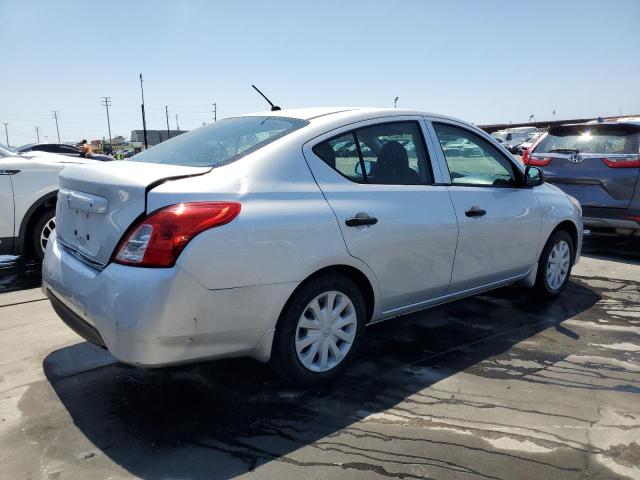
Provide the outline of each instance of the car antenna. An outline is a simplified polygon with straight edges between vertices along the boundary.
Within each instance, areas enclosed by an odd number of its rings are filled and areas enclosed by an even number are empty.
[[[281,110],[281,107],[278,106],[273,104],[256,86],[252,84],[251,86],[269,103],[271,107],[271,111],[277,111]]]

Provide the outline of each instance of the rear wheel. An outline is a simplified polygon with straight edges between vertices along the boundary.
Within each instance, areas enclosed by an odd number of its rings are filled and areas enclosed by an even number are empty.
[[[552,234],[544,248],[539,261],[535,288],[539,294],[548,297],[554,297],[560,294],[568,282],[574,259],[574,250],[573,241],[569,233],[564,230],[558,230]]]
[[[35,222],[31,233],[30,244],[32,253],[38,260],[42,261],[49,238],[55,227],[55,209],[48,209],[41,213]]]
[[[343,275],[324,275],[305,284],[292,297],[285,308],[278,323],[272,354],[271,363],[276,372],[286,380],[296,384],[305,385],[331,380],[339,375],[354,355],[365,321],[365,304],[362,294],[356,284]]]

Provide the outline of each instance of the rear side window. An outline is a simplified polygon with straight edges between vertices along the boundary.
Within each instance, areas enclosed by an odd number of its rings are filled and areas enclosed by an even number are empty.
[[[342,175],[352,181],[360,183],[395,185],[414,185],[427,184],[432,182],[428,156],[422,137],[419,125],[415,122],[392,122],[362,128],[325,141],[313,147],[314,153]]]
[[[638,154],[640,150],[640,130],[629,126],[607,125],[578,125],[574,126],[563,126],[551,128],[548,134],[540,142],[535,149],[535,153],[558,153],[619,154]]]
[[[253,116],[226,119],[175,137],[140,153],[130,158],[130,161],[200,167],[216,167],[231,163],[261,148],[290,133],[307,125],[307,121],[293,118],[273,116]]]

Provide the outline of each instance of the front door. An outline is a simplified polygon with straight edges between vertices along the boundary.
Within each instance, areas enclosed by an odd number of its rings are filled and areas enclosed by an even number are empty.
[[[536,263],[541,223],[541,215],[533,189],[522,186],[521,172],[508,157],[486,139],[462,125],[443,121],[438,122],[433,121],[432,126],[441,147],[440,155],[450,177],[449,189],[459,224],[459,236],[450,289],[452,293],[500,281],[526,273]]]
[[[456,218],[447,188],[436,185],[422,131],[422,122],[417,118],[404,118],[390,123],[365,122],[340,133],[328,134],[305,145],[304,154],[314,176],[337,218],[349,253],[367,264],[375,274],[380,287],[383,314],[388,316],[399,312],[402,308],[443,295],[449,286],[458,230]]]

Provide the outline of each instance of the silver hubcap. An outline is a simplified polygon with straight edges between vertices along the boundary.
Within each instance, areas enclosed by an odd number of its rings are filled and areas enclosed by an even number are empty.
[[[337,291],[330,291],[321,294],[311,301],[304,310],[299,320],[296,328],[295,345],[298,358],[306,369],[316,372],[326,372],[336,367],[346,356],[352,347],[357,332],[357,319],[355,307],[350,299],[345,295]]]
[[[43,252],[46,250],[46,246],[49,238],[52,232],[55,228],[55,217],[51,218],[45,225],[40,235],[40,245]]]
[[[562,286],[567,276],[569,269],[571,258],[569,246],[565,241],[561,240],[555,244],[550,253],[548,260],[546,274],[546,281],[549,288],[553,290],[556,290]]]

